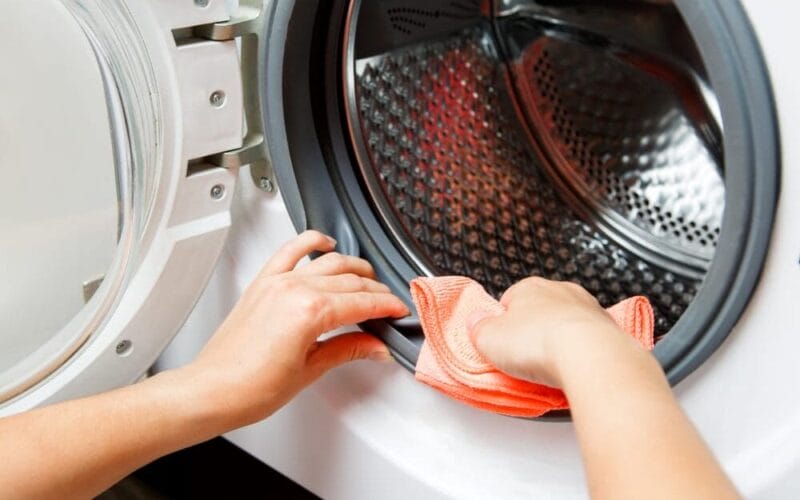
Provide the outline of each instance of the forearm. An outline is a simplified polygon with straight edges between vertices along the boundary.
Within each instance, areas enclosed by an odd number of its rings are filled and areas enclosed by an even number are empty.
[[[0,456],[8,457],[0,471],[0,492],[14,498],[91,498],[107,488],[133,470],[163,455],[208,439],[224,431],[224,424],[210,405],[198,404],[200,396],[194,384],[186,383],[187,373],[175,371],[161,374],[138,384],[95,396],[54,405],[0,420]]]
[[[104,394],[51,406],[0,421],[0,456],[5,459],[0,471],[0,498],[88,498],[100,492],[131,471],[163,455],[267,417],[305,387],[333,367],[358,359],[390,359],[389,351],[376,337],[363,333],[349,333],[318,342],[321,334],[343,326],[386,317],[403,317],[409,313],[406,305],[385,286],[374,280],[375,271],[366,260],[333,252],[337,241],[316,231],[306,231],[277,251],[248,288],[221,327],[193,363],[181,369],[163,373],[141,383]],[[314,251],[327,253],[301,269],[295,269],[299,261]]]
[[[583,453],[590,490],[594,498],[737,498],[735,490],[675,400],[657,361],[627,338],[618,333],[586,348],[562,375],[562,382],[569,399],[576,431]]]

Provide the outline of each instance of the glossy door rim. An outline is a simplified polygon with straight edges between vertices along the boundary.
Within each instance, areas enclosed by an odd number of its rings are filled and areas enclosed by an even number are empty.
[[[185,20],[211,22],[227,19],[223,2],[215,0],[200,14],[184,7],[185,17],[174,8],[164,7],[157,2],[128,2],[123,6],[139,31],[142,48],[148,57],[155,83],[154,94],[160,108],[160,147],[154,160],[160,165],[157,179],[150,179],[155,190],[152,204],[136,241],[121,247],[118,260],[129,260],[131,273],[120,284],[119,294],[109,306],[109,313],[98,318],[96,324],[34,376],[20,382],[6,394],[13,396],[0,404],[0,415],[19,412],[42,404],[85,395],[129,383],[142,376],[181,326],[205,286],[224,244],[230,221],[230,202],[236,187],[236,170],[209,168],[187,177],[188,162],[203,147],[201,138],[186,136],[187,122],[196,110],[186,102],[187,70],[181,66],[181,57],[172,34]],[[220,69],[228,73],[229,99],[240,102],[241,88],[237,90],[238,66]],[[232,150],[241,142],[241,128],[233,127],[227,140]],[[228,121],[241,124],[241,111],[234,106],[224,112]],[[220,185],[225,193],[220,199],[210,196],[211,188]]]

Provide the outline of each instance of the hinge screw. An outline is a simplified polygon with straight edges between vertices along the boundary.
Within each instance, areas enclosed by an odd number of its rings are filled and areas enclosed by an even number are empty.
[[[216,184],[218,185],[214,185],[211,189],[210,194],[213,199],[218,200],[222,198],[224,194],[225,190],[224,186],[220,184]]]
[[[261,177],[259,180],[259,184],[260,188],[266,192],[270,192],[274,191],[274,184],[270,178],[266,177]]]
[[[226,98],[226,93],[221,90],[217,90],[210,95],[209,100],[212,105],[213,106],[218,108],[223,106],[225,102]]]
[[[132,342],[129,340],[122,340],[116,345],[115,350],[118,355],[122,356],[126,356],[131,353],[132,346]]]

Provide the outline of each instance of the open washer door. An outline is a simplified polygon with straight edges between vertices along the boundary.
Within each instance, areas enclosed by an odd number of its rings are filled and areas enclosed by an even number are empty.
[[[96,392],[131,382],[142,376],[181,326],[207,282],[225,240],[230,221],[229,206],[235,187],[237,150],[243,143],[243,96],[236,43],[195,38],[195,27],[227,20],[224,2],[117,2],[62,0],[14,0],[4,3],[0,24],[0,59],[3,65],[0,90],[7,100],[0,118],[0,162],[7,192],[0,202],[0,267],[3,277],[0,287],[0,414],[14,413],[42,404]]]

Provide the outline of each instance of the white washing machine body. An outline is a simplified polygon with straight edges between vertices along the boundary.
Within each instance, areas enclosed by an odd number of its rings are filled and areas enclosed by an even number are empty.
[[[255,24],[212,25],[228,17],[221,0],[187,2],[131,2],[122,10],[87,10],[105,20],[123,12],[124,25],[136,27],[130,46],[149,54],[142,82],[157,115],[158,130],[154,172],[136,169],[141,138],[133,132],[136,116],[150,117],[125,92],[125,67],[103,58],[104,50],[128,51],[89,36],[83,49],[99,53],[95,78],[109,94],[109,121],[119,120],[117,150],[130,152],[131,169],[123,154],[115,160],[135,180],[145,176],[147,216],[138,221],[115,260],[119,274],[109,273],[78,317],[25,361],[0,374],[0,415],[133,382],[150,366],[200,297],[190,318],[156,365],[159,370],[189,362],[220,323],[270,253],[296,233],[281,192],[271,192],[275,182],[263,161],[237,172],[239,165],[253,160],[252,147],[281,120],[267,118],[261,131],[252,115],[242,116],[254,97],[241,89],[235,41],[207,41],[196,36],[234,37]],[[408,371],[395,364],[356,363],[328,374],[268,420],[228,434],[231,441],[324,498],[569,498],[585,496],[584,478],[574,430],[569,422],[524,421],[480,412],[457,403],[417,383]],[[800,293],[800,227],[794,219],[800,212],[796,190],[800,183],[800,148],[793,139],[800,130],[800,99],[794,90],[800,83],[792,51],[799,39],[792,22],[799,7],[787,1],[769,4],[748,0],[744,3],[770,71],[781,136],[781,192],[766,263],[756,291],[727,341],[697,370],[674,388],[681,402],[746,498],[793,498],[800,490],[800,395],[794,388],[797,373],[795,355],[800,345],[793,306]],[[71,22],[91,35],[104,32],[87,25],[99,20],[57,7],[52,23]],[[37,0],[10,4],[18,15],[28,9],[53,9],[52,2]],[[266,25],[268,43],[280,43],[284,28]],[[282,101],[267,103],[282,118]],[[16,132],[6,122],[0,121],[0,132]]]
[[[268,420],[226,435],[229,440],[324,498],[584,498],[586,491],[580,455],[571,423],[516,420],[472,410],[421,385],[401,366],[358,363],[331,372]],[[775,224],[765,266],[756,291],[730,336],[703,366],[674,388],[679,400],[745,498],[795,498],[800,490],[800,394],[793,389],[800,377],[794,355],[800,347],[794,302],[800,293],[800,227],[796,220],[800,207],[796,191],[800,183],[800,146],[792,139],[800,130],[800,98],[794,90],[800,83],[800,72],[793,63],[798,36],[791,20],[798,7],[787,1],[779,5],[751,0],[743,2],[763,50],[770,73],[781,132],[781,187]],[[253,186],[242,182],[240,196],[235,200],[233,226],[224,254],[206,292],[181,333],[159,361],[162,368],[189,361],[267,256],[295,232],[280,199],[265,199]],[[652,466],[669,467],[669,462]]]

